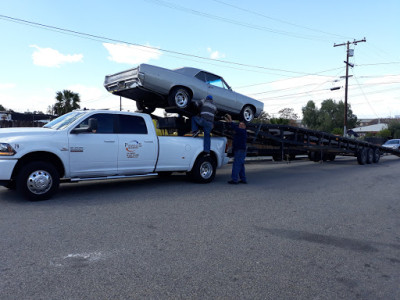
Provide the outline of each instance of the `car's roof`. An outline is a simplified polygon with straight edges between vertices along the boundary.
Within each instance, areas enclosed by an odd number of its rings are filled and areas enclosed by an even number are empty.
[[[189,76],[194,76],[198,73],[202,71],[204,71],[203,70],[195,68],[189,67],[183,67],[173,70],[175,71],[182,74]]]
[[[207,71],[200,69],[189,67],[184,67],[173,70],[179,73],[184,74],[184,75],[193,77],[200,72],[205,72],[214,75],[218,77],[222,77],[220,76],[215,74],[208,71]]]

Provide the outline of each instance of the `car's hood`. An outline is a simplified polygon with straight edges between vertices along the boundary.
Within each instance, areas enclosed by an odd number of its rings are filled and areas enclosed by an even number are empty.
[[[400,145],[393,144],[389,144],[387,145],[382,145],[382,147],[387,148],[393,149],[397,149],[399,146]]]

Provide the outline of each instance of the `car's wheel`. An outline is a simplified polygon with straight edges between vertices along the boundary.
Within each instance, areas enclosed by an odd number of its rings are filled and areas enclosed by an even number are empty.
[[[192,169],[188,174],[191,179],[196,182],[201,183],[207,183],[211,182],[214,178],[216,174],[216,164],[213,158],[209,156],[207,157],[199,157],[196,161]]]
[[[360,165],[362,165],[366,164],[367,158],[367,150],[368,149],[364,148],[360,150],[357,155],[357,160]]]
[[[184,109],[188,108],[191,102],[191,95],[189,91],[185,88],[181,87],[177,87],[173,89],[172,90],[168,97],[168,102],[170,106],[175,106],[181,109]]]
[[[381,154],[379,149],[377,147],[373,152],[373,163],[378,163],[380,159]]]
[[[136,101],[136,106],[138,110],[144,112],[142,113],[147,113],[149,114],[155,111],[155,107],[150,105],[145,105],[144,103]]]
[[[57,190],[59,186],[59,175],[55,167],[51,164],[47,162],[32,162],[22,167],[22,168],[17,177],[17,189],[20,193],[31,201],[35,201],[49,199]]]
[[[246,122],[250,122],[254,119],[255,113],[253,106],[247,105],[245,106],[244,106],[241,112],[241,119]]]

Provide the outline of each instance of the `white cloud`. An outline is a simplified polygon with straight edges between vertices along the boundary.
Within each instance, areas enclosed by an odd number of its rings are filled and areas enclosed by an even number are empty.
[[[59,67],[63,64],[68,63],[83,62],[83,54],[75,54],[71,55],[69,54],[65,55],[54,49],[50,48],[42,48],[35,45],[31,45],[29,46],[36,49],[32,55],[34,65],[49,67]]]
[[[214,51],[209,47],[208,49],[207,47],[207,52],[210,54],[210,58],[213,59],[219,59],[227,57],[224,55],[226,54],[221,53],[218,51]]]
[[[16,84],[12,83],[0,83],[0,90],[11,89],[16,87]]]
[[[103,43],[103,45],[108,51],[110,55],[108,58],[110,60],[119,63],[133,64],[133,65],[142,63],[146,63],[152,59],[159,59],[162,54],[161,51],[147,44],[146,47],[133,45],[129,45],[120,43],[119,44]]]

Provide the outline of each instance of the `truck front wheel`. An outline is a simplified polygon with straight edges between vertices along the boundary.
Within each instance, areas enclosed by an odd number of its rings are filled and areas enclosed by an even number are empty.
[[[192,169],[188,174],[191,179],[196,182],[201,183],[207,183],[211,182],[214,178],[216,174],[216,164],[213,158],[209,156],[207,157],[199,157],[196,161]]]
[[[17,190],[25,197],[32,201],[36,201],[49,199],[57,190],[59,186],[59,175],[55,167],[51,164],[47,162],[32,162],[22,167],[17,177]]]

